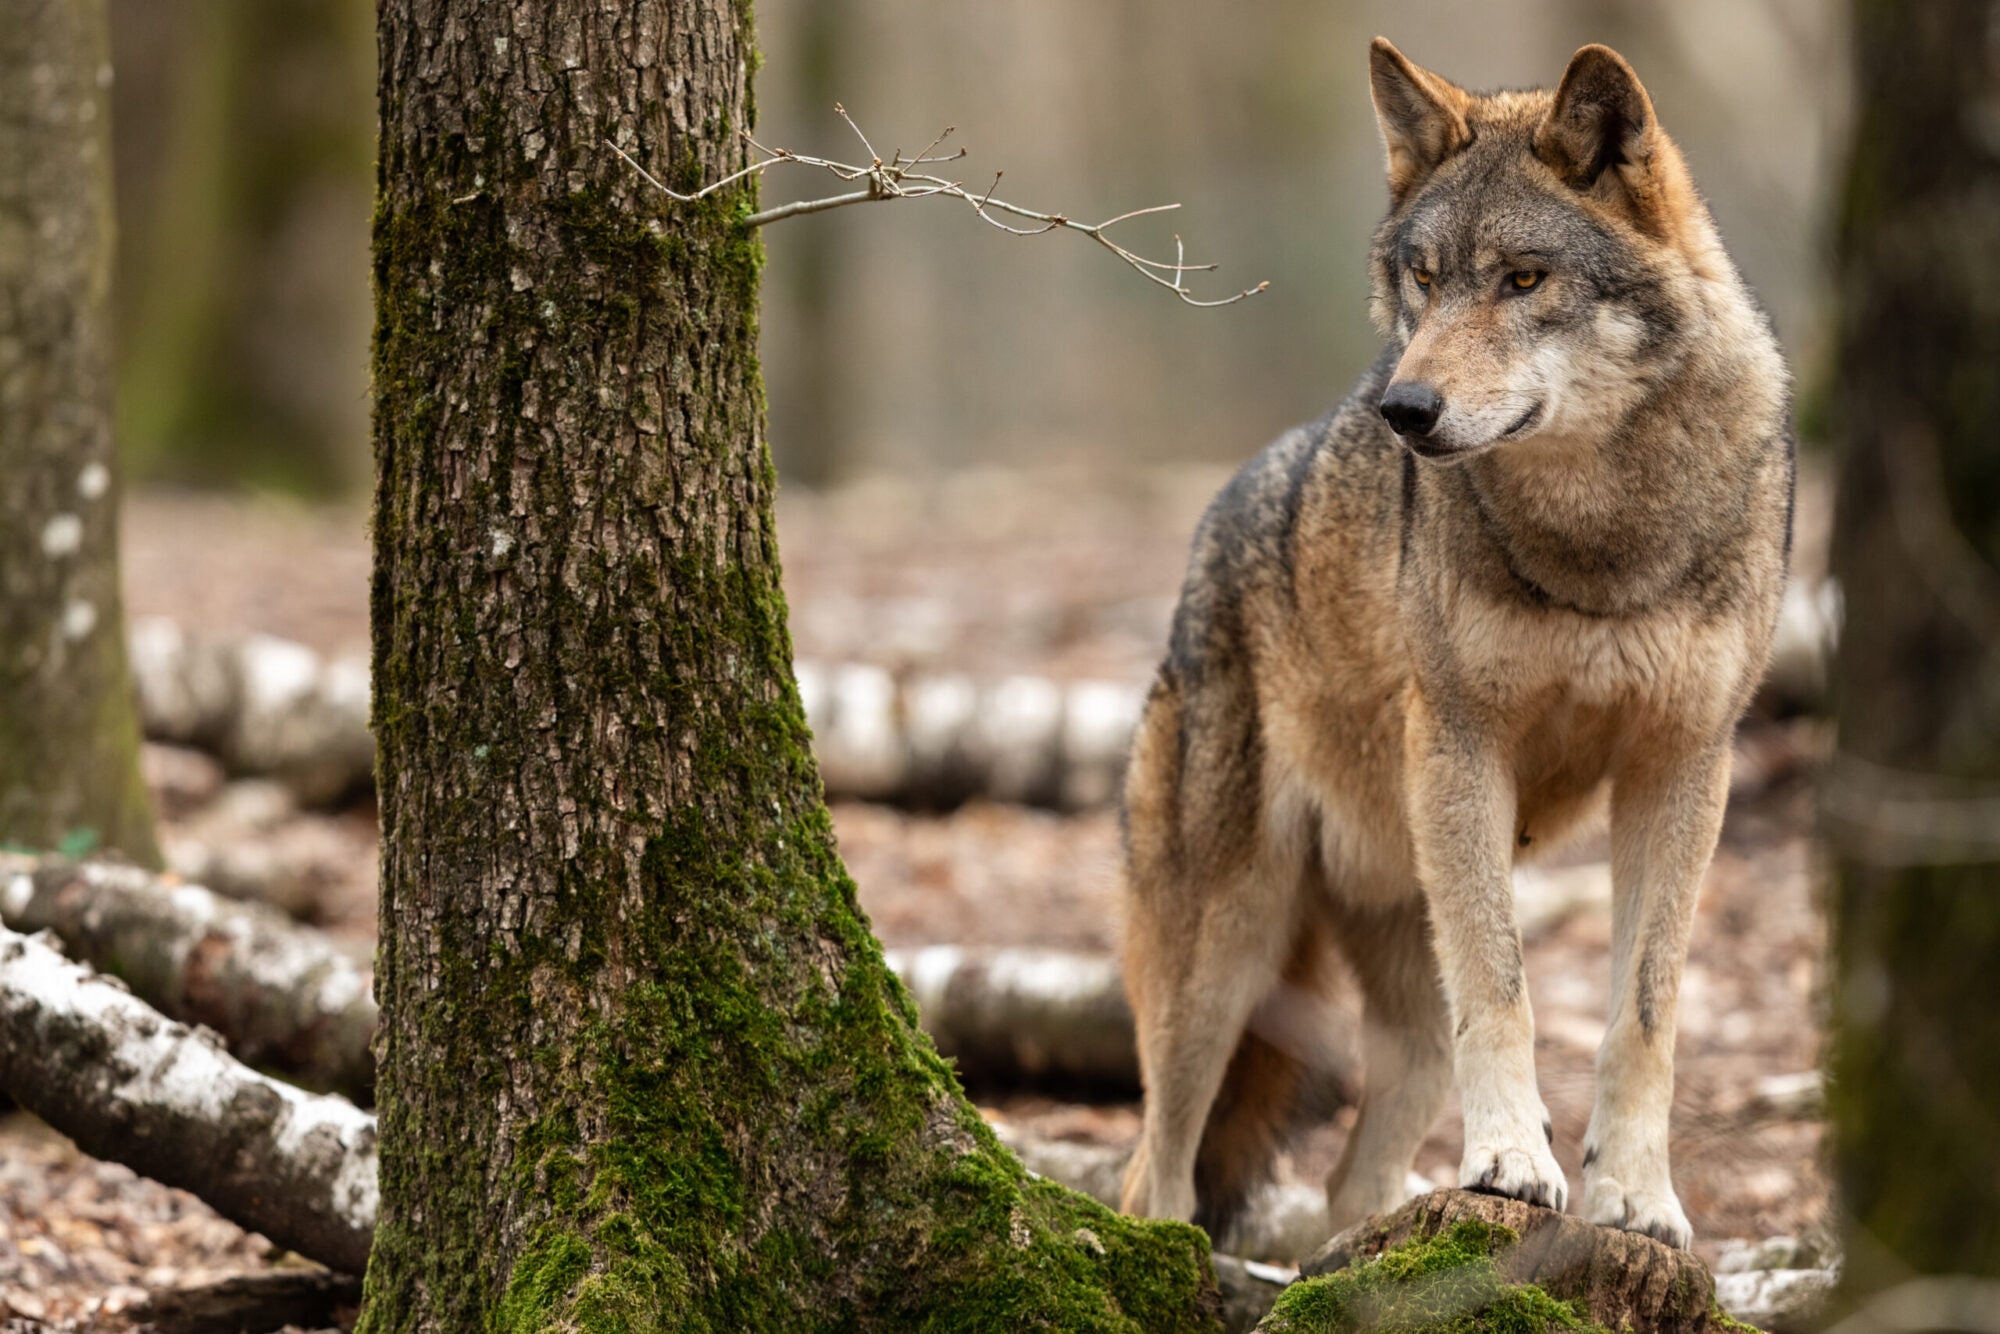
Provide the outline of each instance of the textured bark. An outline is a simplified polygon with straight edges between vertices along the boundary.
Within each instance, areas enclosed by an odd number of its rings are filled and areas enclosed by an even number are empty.
[[[1417,1239],[1435,1237],[1465,1219],[1511,1230],[1517,1240],[1492,1255],[1501,1282],[1535,1286],[1557,1301],[1579,1300],[1589,1319],[1611,1330],[1634,1329],[1656,1334],[1710,1334],[1723,1328],[1714,1315],[1713,1281],[1706,1267],[1691,1254],[1636,1233],[1592,1225],[1576,1217],[1510,1199],[1458,1190],[1438,1190],[1413,1200],[1396,1211],[1367,1220],[1339,1234],[1301,1268],[1306,1277],[1332,1274]],[[1312,1324],[1266,1321],[1267,1328],[1305,1334]],[[1444,1316],[1472,1314],[1462,1310],[1440,1315],[1439,1328],[1450,1327]]]
[[[119,986],[66,959],[43,937],[24,937],[0,927],[0,1088],[90,1154],[193,1193],[234,1222],[335,1268],[358,1271],[366,1260],[377,1204],[374,1119],[339,1097],[309,1094],[248,1069],[227,1055],[215,1034],[169,1021]]]
[[[1993,1004],[1994,960],[2000,957],[2000,420],[2000,156],[1994,152],[1993,108],[2000,103],[2000,63],[1990,57],[2000,7],[1987,0],[1948,0],[1915,6],[1860,0],[1854,5],[1858,115],[1841,220],[1837,429],[1845,450],[1833,551],[1847,613],[1835,679],[1840,741],[1824,801],[1837,867],[1833,896],[1836,1032],[1828,1097],[1848,1226],[1844,1287],[1857,1296],[1915,1274],[2000,1274],[2000,1139],[1992,1131],[2000,1100],[2000,1009]]]
[[[1031,1327],[1164,1330],[1211,1327],[1215,1292],[1202,1237],[1184,1225],[1135,1223],[1023,1171],[963,1099],[871,937],[834,848],[790,661],[755,360],[758,245],[739,222],[753,186],[671,207],[602,145],[609,138],[682,187],[742,164],[752,62],[747,5],[716,0],[565,1],[503,8],[467,0],[386,0],[380,10],[373,674],[381,813],[382,1219],[367,1279],[361,1330]]]
[[[21,0],[0,24],[0,843],[81,851],[107,844],[142,862],[158,862],[149,809],[137,762],[139,737],[127,673],[117,558],[117,470],[111,427],[109,295],[112,230],[108,119],[109,69],[102,0]]]
[[[320,933],[294,924],[271,908],[229,901],[197,886],[166,884],[141,869],[112,864],[46,863],[0,854],[0,922],[17,932],[52,930],[72,957],[120,978],[142,1000],[175,1020],[214,1029],[240,1061],[283,1072],[307,1087],[340,1093],[364,1105],[372,1099],[373,1061],[369,1046],[377,1016],[367,970],[356,965]]]

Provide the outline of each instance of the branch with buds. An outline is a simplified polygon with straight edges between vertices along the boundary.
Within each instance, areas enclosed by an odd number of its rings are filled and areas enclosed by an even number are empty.
[[[1149,281],[1168,290],[1186,304],[1199,307],[1228,306],[1267,289],[1268,281],[1218,300],[1201,300],[1193,296],[1184,280],[1189,273],[1214,271],[1216,264],[1186,264],[1181,237],[1175,235],[1176,259],[1170,262],[1143,257],[1110,237],[1109,228],[1135,218],[1177,210],[1181,205],[1172,203],[1133,210],[1096,223],[1083,223],[1059,213],[1045,213],[997,199],[994,195],[1002,175],[998,171],[983,194],[967,190],[963,182],[929,173],[922,168],[965,159],[967,148],[937,155],[954,128],[949,126],[920,153],[907,159],[898,147],[885,162],[842,105],[834,107],[860,140],[871,161],[863,167],[764,145],[745,130],[741,136],[761,159],[690,194],[678,193],[663,183],[615,143],[606,144],[653,186],[677,202],[692,202],[784,162],[822,169],[844,182],[865,182],[865,188],[846,193],[795,202],[748,215],[743,225],[753,228],[789,218],[861,203],[942,196],[963,201],[986,223],[1010,235],[1027,237],[1059,230],[1076,231],[1096,241]],[[1035,225],[1015,226],[996,215],[1003,214]]]

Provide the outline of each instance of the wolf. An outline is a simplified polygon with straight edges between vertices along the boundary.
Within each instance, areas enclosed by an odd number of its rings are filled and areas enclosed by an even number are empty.
[[[1380,37],[1370,47],[1372,97],[1386,150],[1390,206],[1371,247],[1372,313],[1387,348],[1353,393],[1319,421],[1284,434],[1234,476],[1200,521],[1166,656],[1135,734],[1126,785],[1125,961],[1146,1093],[1142,1134],[1122,1187],[1125,1213],[1194,1220],[1220,1237],[1308,1101],[1319,1041],[1313,1002],[1342,958],[1361,992],[1364,1089],[1344,1155],[1325,1183],[1334,1228],[1402,1203],[1409,1168],[1456,1080],[1464,1115],[1460,1185],[1564,1210],[1569,1192],[1539,1090],[1511,871],[1608,807],[1614,893],[1610,1010],[1583,1153],[1582,1214],[1686,1248],[1692,1232],[1670,1178],[1668,1139],[1678,994],[1696,896],[1724,820],[1734,727],[1765,670],[1789,560],[1795,470],[1787,372],[1776,343],[1637,75],[1604,45],[1577,50],[1556,89],[1474,94],[1415,64]]]

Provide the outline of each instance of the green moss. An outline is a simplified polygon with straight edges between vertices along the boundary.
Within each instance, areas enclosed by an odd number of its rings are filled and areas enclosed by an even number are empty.
[[[1282,1293],[1271,1315],[1272,1327],[1290,1334],[1339,1334],[1365,1330],[1383,1334],[1526,1334],[1549,1330],[1609,1334],[1604,1327],[1590,1321],[1577,1303],[1555,1299],[1538,1286],[1509,1283],[1502,1278],[1492,1258],[1495,1251],[1518,1240],[1512,1230],[1466,1218],[1436,1235],[1414,1238],[1365,1264],[1295,1284]]]
[[[1709,1323],[1712,1330],[1721,1331],[1725,1334],[1765,1334],[1760,1328],[1737,1319],[1722,1311],[1720,1307],[1711,1302],[1708,1314]]]

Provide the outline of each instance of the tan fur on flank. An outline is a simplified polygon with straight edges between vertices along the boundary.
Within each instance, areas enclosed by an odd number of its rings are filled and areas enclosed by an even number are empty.
[[[1692,1235],[1671,1183],[1667,1151],[1676,1001],[1695,897],[1721,827],[1733,727],[1765,667],[1789,549],[1793,462],[1784,364],[1644,90],[1623,59],[1602,46],[1579,50],[1558,90],[1474,96],[1375,41],[1370,65],[1393,205],[1373,244],[1374,312],[1389,346],[1355,393],[1318,423],[1288,432],[1245,467],[1217,499],[1198,531],[1170,648],[1134,744],[1127,787],[1127,969],[1147,1090],[1144,1131],[1124,1187],[1127,1212],[1199,1220],[1219,1234],[1310,1099],[1322,1039],[1301,1019],[1332,955],[1343,956],[1364,995],[1365,1096],[1345,1156],[1326,1184],[1335,1227],[1400,1203],[1410,1162],[1457,1079],[1466,1118],[1461,1184],[1564,1208],[1569,1194],[1536,1085],[1530,1012],[1511,894],[1511,868],[1608,807],[1615,883],[1612,1002],[1581,1184],[1584,1215],[1686,1246]],[[1389,392],[1437,410],[1400,439],[1382,420]]]

